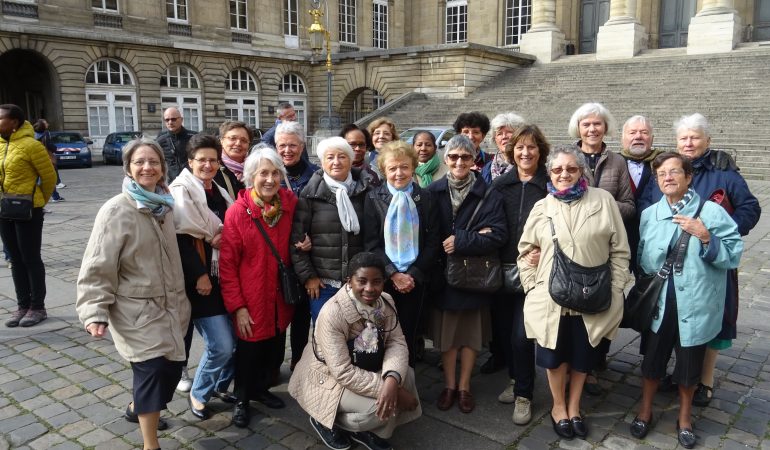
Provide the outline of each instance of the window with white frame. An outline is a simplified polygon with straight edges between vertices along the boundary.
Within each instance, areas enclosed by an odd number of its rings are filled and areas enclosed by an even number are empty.
[[[445,39],[446,43],[458,43],[467,42],[467,26],[468,22],[467,9],[467,0],[448,0],[446,6],[446,30]]]
[[[244,30],[248,30],[247,21],[247,0],[229,0],[230,8],[230,25],[232,29]]]
[[[307,131],[307,120],[306,113],[307,97],[306,86],[304,82],[297,74],[289,73],[283,77],[279,90],[279,102],[291,104],[294,108],[297,116],[297,120]]]
[[[187,23],[188,19],[187,0],[166,0],[167,21]]]
[[[388,5],[387,0],[373,0],[373,47],[384,49],[388,48]]]
[[[345,43],[356,44],[356,0],[339,0],[339,41]]]
[[[505,29],[505,45],[515,45],[519,44],[522,35],[527,32],[531,24],[531,15],[532,9],[531,4],[532,0],[506,0]]]
[[[161,108],[164,110],[170,107],[177,107],[181,112],[183,119],[183,126],[189,130],[198,131],[202,129],[202,97],[200,87],[201,84],[196,74],[188,67],[181,65],[172,65],[167,68],[165,73],[161,76],[160,83]]]
[[[94,63],[86,72],[86,106],[88,118],[89,135],[95,142],[95,148],[101,148],[104,139],[109,133],[123,131],[133,131],[138,128],[137,105],[137,96],[134,78],[127,67],[119,61],[111,59],[103,59]]]
[[[92,0],[92,8],[95,10],[107,12],[118,12],[118,0]]]
[[[284,8],[284,35],[293,36],[298,36],[298,0],[283,0]]]
[[[376,110],[380,108],[385,105],[385,98],[378,91],[374,90],[373,89],[372,102],[372,106],[373,110]]]
[[[259,94],[258,85],[254,76],[245,70],[241,69],[236,69],[231,72],[226,80],[225,93],[225,116],[226,120],[235,120],[242,121],[257,128],[259,127]]]

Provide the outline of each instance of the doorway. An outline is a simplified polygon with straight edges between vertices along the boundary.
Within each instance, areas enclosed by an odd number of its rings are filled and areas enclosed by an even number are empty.
[[[610,8],[610,0],[581,0],[579,43],[579,54],[596,53],[596,38],[600,26],[604,25],[609,18]]]
[[[17,49],[12,49],[0,55],[0,104],[7,103],[15,104],[22,108],[31,123],[41,118],[47,119],[52,130],[62,129],[62,114],[59,89],[59,84],[56,80],[56,75],[48,60],[43,56],[34,51]]]
[[[660,10],[660,27],[659,48],[666,48],[687,47],[687,42],[688,30],[691,18],[696,14],[696,0],[662,0]]]

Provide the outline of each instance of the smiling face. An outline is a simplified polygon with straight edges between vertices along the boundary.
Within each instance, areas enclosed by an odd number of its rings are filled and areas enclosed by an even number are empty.
[[[341,150],[335,149],[332,148],[326,151],[321,162],[323,171],[337,181],[345,181],[350,173],[352,162],[348,154]]]
[[[514,144],[513,151],[513,158],[520,174],[524,174],[531,175],[536,171],[540,156],[539,147],[534,142],[533,137],[524,135]]]
[[[217,173],[219,166],[219,161],[217,157],[217,150],[213,148],[200,148],[195,153],[193,159],[188,159],[188,163],[194,176],[203,181],[206,186],[210,186],[210,183]]]
[[[249,145],[250,144],[249,135],[245,128],[234,128],[226,132],[224,136],[221,137],[221,142],[224,154],[226,155],[231,159],[240,163],[243,163],[248,153]]]
[[[411,183],[414,171],[412,160],[404,156],[391,156],[386,159],[383,165],[384,167],[384,174],[389,185],[397,189],[402,189],[406,187]]]
[[[474,164],[473,160],[474,158],[472,154],[464,150],[457,148],[448,150],[445,156],[445,162],[449,169],[449,171],[456,180],[463,180],[469,175],[471,168]]]
[[[131,156],[130,165],[130,177],[139,185],[144,189],[150,192],[154,192],[158,183],[163,177],[163,171],[160,157],[156,151],[151,147],[146,145],[142,145],[135,150]]]
[[[678,153],[691,160],[694,160],[703,155],[710,145],[710,137],[707,137],[702,131],[690,129],[683,129],[677,132],[677,149]]]
[[[380,150],[384,145],[392,141],[394,137],[391,128],[389,124],[385,123],[373,130],[372,135],[373,144],[376,150]]]
[[[270,202],[277,193],[280,187],[280,183],[282,174],[280,170],[274,166],[272,162],[266,158],[262,158],[255,172],[253,182],[253,186],[258,196],[265,202]]]
[[[300,161],[304,146],[299,137],[293,134],[288,134],[282,133],[276,135],[275,139],[276,149],[286,167],[292,167]]]
[[[606,125],[604,119],[597,115],[591,115],[579,121],[578,128],[583,146],[582,150],[585,152],[589,152],[596,153],[601,151],[601,145],[606,132]]]
[[[499,128],[495,134],[494,140],[499,152],[504,152],[505,148],[513,134],[514,134],[514,130],[509,127],[505,126]]]
[[[345,134],[344,138],[348,144],[353,148],[354,156],[353,165],[359,165],[364,162],[365,157],[367,149],[365,136],[362,131],[353,129]]]
[[[627,149],[632,155],[640,157],[646,155],[651,151],[653,139],[652,131],[650,129],[643,121],[638,121],[627,125],[624,129],[621,143],[623,148]]]
[[[477,150],[479,148],[482,141],[484,140],[485,136],[480,127],[464,127],[460,130],[460,134],[467,136],[471,140]]]
[[[351,289],[353,296],[360,302],[369,306],[374,306],[382,293],[385,283],[385,278],[383,273],[376,267],[361,267],[352,274],[348,283]]]
[[[419,163],[425,163],[431,159],[436,152],[436,147],[431,138],[427,133],[420,133],[415,138],[413,146],[418,155],[418,159]]]
[[[656,170],[655,174],[656,180],[661,191],[667,198],[670,204],[675,203],[681,199],[687,191],[692,179],[692,175],[686,175],[681,162],[678,158],[669,158]]]
[[[552,162],[552,167],[549,175],[552,185],[559,191],[570,188],[576,184],[582,175],[582,171],[580,168],[574,155],[565,153],[560,153]]]

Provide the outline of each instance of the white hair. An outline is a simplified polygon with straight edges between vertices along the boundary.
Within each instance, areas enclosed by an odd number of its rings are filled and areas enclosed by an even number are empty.
[[[710,127],[707,119],[701,113],[693,113],[695,114],[682,116],[679,120],[674,123],[674,133],[678,135],[681,130],[695,130],[701,132],[705,137],[710,138]]]
[[[526,122],[524,118],[514,112],[505,112],[497,115],[491,120],[490,125],[492,133],[492,136],[496,135],[499,129],[502,128],[507,127],[515,131],[517,129]]]
[[[627,119],[622,128],[622,132],[625,133],[626,128],[632,124],[640,122],[644,124],[650,131],[651,135],[653,132],[653,126],[651,120],[645,116],[641,115],[635,115]]]
[[[287,121],[279,124],[276,128],[275,134],[276,138],[279,135],[284,134],[297,136],[304,145],[306,142],[305,131],[303,126],[299,122],[291,121]]]
[[[593,102],[583,104],[574,112],[569,121],[568,132],[571,137],[576,139],[580,139],[579,122],[589,116],[598,116],[605,122],[605,136],[610,137],[614,135],[616,124],[614,118],[608,109],[600,103]]]
[[[251,150],[249,155],[244,162],[243,177],[244,184],[248,188],[253,188],[253,180],[257,170],[263,160],[267,160],[282,173],[285,180],[287,179],[287,173],[283,162],[281,158],[273,148],[266,144],[256,144]],[[289,186],[288,181],[286,186]]]
[[[316,147],[316,153],[319,159],[323,162],[325,153],[330,150],[338,150],[346,153],[352,161],[354,158],[354,153],[352,148],[344,138],[335,136],[323,140],[318,143]]]

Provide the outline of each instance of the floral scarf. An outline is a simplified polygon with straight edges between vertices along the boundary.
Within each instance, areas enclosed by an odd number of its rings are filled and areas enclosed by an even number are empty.
[[[433,175],[439,168],[441,161],[437,151],[431,159],[424,163],[420,163],[415,170],[415,172],[419,178],[419,183],[420,187],[427,187],[433,180]]]
[[[581,177],[574,185],[569,188],[560,191],[556,189],[550,181],[547,182],[547,188],[549,193],[555,198],[566,203],[570,203],[580,199],[584,195],[588,188],[588,184],[585,177]]]
[[[283,212],[281,206],[280,196],[276,194],[271,202],[266,202],[260,198],[255,189],[251,189],[251,198],[257,206],[262,209],[262,216],[268,226],[272,228],[277,224],[281,217]]]
[[[224,153],[222,153],[222,161],[227,168],[234,174],[239,181],[242,181],[243,175],[244,165],[230,158]]]
[[[508,162],[505,158],[502,152],[498,152],[494,157],[490,165],[491,177],[493,180],[502,175],[508,172],[516,166]]]
[[[130,177],[126,176],[123,181],[122,187],[122,191],[128,193],[137,203],[137,208],[148,208],[156,218],[161,218],[173,208],[174,204],[174,199],[167,189],[163,185],[157,184],[154,192],[149,192],[143,188]]]
[[[414,187],[411,182],[405,189],[396,189],[387,182],[387,188],[393,196],[386,214],[384,224],[384,230],[385,252],[399,272],[405,272],[417,258],[419,246],[419,217],[416,205],[411,196]]]

